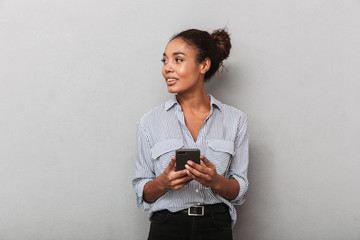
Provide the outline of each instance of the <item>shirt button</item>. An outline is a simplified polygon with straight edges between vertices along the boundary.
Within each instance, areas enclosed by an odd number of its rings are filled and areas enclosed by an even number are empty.
[[[198,189],[195,190],[198,194],[199,190]]]

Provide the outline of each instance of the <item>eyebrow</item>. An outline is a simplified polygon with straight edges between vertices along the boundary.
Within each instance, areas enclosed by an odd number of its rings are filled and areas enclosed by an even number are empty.
[[[175,55],[173,56],[178,55],[182,55],[186,56],[187,55],[181,52],[175,52],[171,55]],[[164,52],[163,55],[163,56],[167,56]]]

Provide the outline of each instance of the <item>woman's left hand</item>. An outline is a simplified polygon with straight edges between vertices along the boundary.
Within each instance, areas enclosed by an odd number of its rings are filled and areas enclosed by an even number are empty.
[[[207,158],[202,155],[200,157],[201,162],[198,164],[192,161],[188,161],[186,165],[185,166],[188,171],[187,172],[188,176],[197,181],[201,184],[206,187],[215,188],[215,187],[218,182],[220,176],[221,175],[217,174],[215,165],[208,160]]]

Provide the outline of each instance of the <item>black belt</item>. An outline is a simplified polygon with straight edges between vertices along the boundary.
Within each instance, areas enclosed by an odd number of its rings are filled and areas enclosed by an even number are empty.
[[[186,214],[190,216],[202,216],[207,215],[213,213],[219,213],[228,212],[229,210],[228,206],[226,204],[222,203],[217,203],[219,204],[205,205],[199,205],[193,206],[189,208],[176,212],[175,214],[177,213]]]

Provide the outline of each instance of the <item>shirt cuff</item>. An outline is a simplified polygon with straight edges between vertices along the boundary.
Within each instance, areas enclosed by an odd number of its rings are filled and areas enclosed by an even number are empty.
[[[230,201],[235,205],[241,205],[245,200],[245,194],[248,188],[248,182],[246,181],[242,178],[234,175],[235,176],[230,176],[233,178],[238,181],[240,188],[239,192],[236,198]]]
[[[137,203],[137,207],[142,210],[144,211],[148,211],[150,208],[152,204],[145,201],[144,202],[143,196],[143,192],[145,184],[153,180],[154,179],[143,179],[139,181],[136,187]]]

